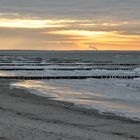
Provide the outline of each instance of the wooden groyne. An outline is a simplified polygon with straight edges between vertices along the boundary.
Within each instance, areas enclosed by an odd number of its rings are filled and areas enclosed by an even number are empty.
[[[100,76],[0,76],[0,79],[11,79],[26,80],[43,80],[47,79],[46,80],[56,79],[60,80],[58,79],[90,79],[88,78],[95,79],[129,79],[140,78],[140,76],[134,76],[130,75],[124,76],[118,76],[114,75],[116,76],[110,75],[112,76],[108,75],[104,75]]]
[[[47,70],[61,71],[77,71],[75,70],[80,71],[88,70],[86,71],[95,70],[111,70],[115,71],[120,70],[130,70],[128,71],[133,70],[136,68],[132,67],[134,68],[130,67],[123,68],[122,66],[122,68],[120,67],[109,68],[103,67],[98,67],[96,68],[50,68]],[[14,68],[0,68],[1,71],[42,71],[46,69],[44,68],[16,68],[12,67]]]
[[[136,63],[52,63],[54,64],[50,64],[48,65],[53,65],[66,66],[139,66],[140,64]]]
[[[42,71],[46,69],[41,68],[0,68],[0,70],[5,71]]]
[[[140,66],[140,64],[128,63],[48,63],[42,64],[44,63],[40,64],[42,63],[37,64],[39,63],[0,63],[0,66],[48,66],[52,65],[65,66]]]
[[[49,68],[49,70],[54,70],[58,71],[56,70],[61,71],[73,71],[77,70],[81,71],[88,70],[117,70],[115,71],[120,70],[132,70],[136,68],[129,67],[125,68],[123,68],[119,67],[121,68],[117,67],[111,68],[101,67],[97,68],[99,67],[96,68]]]

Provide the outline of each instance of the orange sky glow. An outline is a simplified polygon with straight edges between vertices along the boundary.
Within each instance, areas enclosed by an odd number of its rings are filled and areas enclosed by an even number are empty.
[[[17,3],[17,0],[10,0],[12,1],[5,0],[0,2],[0,50],[6,50],[10,49],[13,50],[140,50],[140,21],[139,10],[140,2],[136,0],[134,4],[129,0],[124,0],[123,2],[119,2],[119,4],[117,0],[111,1],[113,0],[94,0],[96,1],[90,0],[85,1],[83,0],[73,0],[69,1],[59,0],[59,4],[56,0],[50,1],[43,0],[37,1],[30,0],[30,6],[27,1]]]
[[[85,21],[77,21],[73,19],[50,20],[45,20],[23,19],[0,19],[0,28],[5,30],[3,30],[3,32],[7,30],[13,32],[13,35],[11,32],[11,36],[8,35],[0,38],[1,45],[0,49],[30,49],[41,50],[39,49],[48,50],[140,50],[140,45],[139,47],[140,39],[140,35],[134,35],[122,34],[121,31],[109,31],[101,30],[100,32],[100,28],[108,27],[109,28],[113,26],[117,27],[118,26],[128,24],[127,22],[120,23],[114,22],[116,23],[108,23],[96,24],[91,22],[93,21],[87,21],[92,23],[82,24],[80,23]],[[36,34],[33,34],[32,38],[30,38],[26,37],[26,33],[23,33],[29,29],[29,33],[37,29]],[[72,29],[72,27],[75,22],[75,26],[79,27],[80,25],[80,29],[75,29],[77,28]],[[36,40],[36,36],[39,36],[40,40]],[[93,27],[97,29],[97,30],[92,29],[92,26]],[[23,45],[25,46],[20,48],[20,46],[24,46]],[[90,27],[91,29],[89,29],[89,25]],[[47,39],[49,36],[49,40]],[[28,37],[28,32],[27,35]]]

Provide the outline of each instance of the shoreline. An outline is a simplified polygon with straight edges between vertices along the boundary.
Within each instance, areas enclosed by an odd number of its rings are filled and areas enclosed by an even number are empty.
[[[26,140],[37,139],[45,140],[46,138],[51,139],[73,139],[77,140],[82,138],[87,139],[111,139],[115,140],[119,139],[122,140],[128,139],[140,140],[140,134],[138,133],[140,130],[140,121],[136,121],[121,117],[116,116],[116,117],[112,114],[101,114],[96,110],[91,111],[86,109],[77,108],[73,103],[69,103],[52,100],[49,100],[49,98],[40,97],[40,96],[29,93],[29,90],[10,87],[11,80],[0,80],[0,136],[0,140],[3,138],[10,140],[16,139],[21,140],[23,139],[23,135]],[[13,126],[13,130],[10,132],[7,131],[10,130],[11,126]],[[26,131],[29,130],[29,132]],[[13,81],[16,82],[18,81]]]
[[[49,103],[49,105],[56,106],[58,106],[69,110],[78,112],[88,115],[100,117],[107,119],[117,120],[140,124],[140,119],[136,118],[132,118],[125,116],[121,116],[118,114],[111,112],[102,112],[99,110],[93,108],[89,108],[84,106],[84,107],[77,105],[71,102],[60,101],[58,100],[53,99],[53,97],[41,96],[37,94],[32,93],[29,89],[27,89],[20,87],[13,87],[15,86],[11,87],[11,88],[20,90],[25,93],[18,95],[20,94],[16,94],[12,95],[15,96],[23,98],[30,98],[32,100],[37,101],[38,99],[40,100],[40,104],[44,105],[48,105],[48,101]],[[46,101],[47,103],[47,104],[45,103]]]
[[[12,88],[24,90],[28,93],[25,93],[24,95],[28,94],[27,95],[27,98],[30,92],[31,95],[30,96],[34,97],[35,100],[39,98],[41,99],[39,100],[46,100],[47,102],[50,101],[51,105],[55,105],[56,103],[56,106],[59,106],[70,110],[77,111],[81,112],[88,115],[94,115],[108,119],[114,119],[119,120],[128,121],[136,123],[140,123],[140,118],[135,116],[133,116],[133,117],[129,115],[128,117],[126,114],[122,114],[114,111],[115,112],[107,110],[106,111],[104,110],[105,111],[98,109],[97,110],[94,106],[94,108],[90,106],[82,104],[77,104],[71,101],[57,100],[57,98],[51,97],[51,95],[48,96],[35,90],[36,89],[31,89],[25,88],[21,86],[17,86],[13,85],[19,82],[17,82],[12,85],[11,83],[11,88],[14,87]],[[22,82],[21,83],[25,81],[23,80],[22,80],[18,83]]]

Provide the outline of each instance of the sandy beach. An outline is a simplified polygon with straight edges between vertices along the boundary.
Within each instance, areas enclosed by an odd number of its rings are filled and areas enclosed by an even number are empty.
[[[5,80],[1,80],[0,83],[0,140],[140,140],[140,122],[130,120],[117,117],[110,116],[100,115],[95,111],[86,111],[76,108],[71,104],[56,101],[52,101],[47,98],[41,97],[34,95],[30,94],[27,90],[13,88],[8,85],[14,81]]]

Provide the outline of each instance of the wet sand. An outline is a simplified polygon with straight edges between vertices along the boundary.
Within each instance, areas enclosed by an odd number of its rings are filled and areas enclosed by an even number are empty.
[[[35,95],[30,94],[27,90],[11,88],[9,85],[12,81],[6,80],[0,80],[0,140],[140,140],[140,122],[134,121],[128,119],[112,116],[114,115],[100,115],[95,111],[86,110],[82,110],[77,108],[72,104],[49,100],[49,98],[40,97]]]

